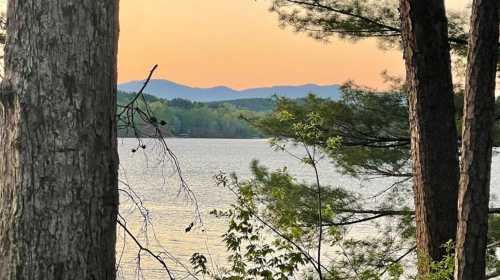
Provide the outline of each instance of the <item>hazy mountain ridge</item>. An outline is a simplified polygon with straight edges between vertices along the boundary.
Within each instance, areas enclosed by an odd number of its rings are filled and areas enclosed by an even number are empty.
[[[202,88],[192,87],[165,80],[151,80],[144,92],[160,98],[166,99],[183,98],[191,101],[206,102],[256,98],[268,98],[274,95],[285,96],[291,98],[299,98],[307,96],[310,92],[320,97],[336,99],[340,98],[340,87],[337,85],[322,85],[310,84],[295,86],[284,85],[280,86],[253,88],[242,90],[237,90],[224,86],[220,86],[209,88]],[[125,83],[119,84],[117,89],[127,92],[137,92],[142,86],[145,81],[132,81]]]

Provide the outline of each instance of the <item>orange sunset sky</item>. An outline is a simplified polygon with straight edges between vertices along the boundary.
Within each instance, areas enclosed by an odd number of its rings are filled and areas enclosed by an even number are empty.
[[[369,40],[353,43],[337,40],[333,40],[329,43],[315,41],[303,34],[293,33],[290,28],[284,29],[280,28],[275,14],[268,12],[269,0],[120,0],[120,15],[121,27],[119,57],[119,82],[143,79],[153,64],[160,64],[154,78],[161,78],[192,86],[205,87],[224,85],[240,89],[251,87],[285,84],[303,84],[308,83],[329,84],[342,83],[351,79],[362,85],[379,88],[383,86],[381,72],[385,70],[392,74],[403,75],[404,71],[402,55],[399,51],[384,51],[379,49],[375,41]],[[469,0],[447,0],[447,6],[456,9],[464,9]]]

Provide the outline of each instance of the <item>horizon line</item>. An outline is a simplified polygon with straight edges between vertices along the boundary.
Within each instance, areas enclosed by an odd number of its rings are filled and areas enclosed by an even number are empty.
[[[241,89],[228,86],[223,84],[219,85],[205,87],[199,86],[193,86],[162,78],[154,78],[149,81],[165,81],[181,86],[189,87],[195,89],[204,89],[225,88],[230,89],[236,91],[243,91],[261,88],[285,87],[290,87],[313,86],[334,86],[341,87],[344,83],[330,83],[326,84],[318,83],[311,82],[311,83],[296,84],[290,83],[292,84],[279,84],[259,86],[241,88]],[[117,85],[120,85],[132,83],[143,83],[146,79],[140,79],[138,80],[133,80],[122,82],[118,82]]]

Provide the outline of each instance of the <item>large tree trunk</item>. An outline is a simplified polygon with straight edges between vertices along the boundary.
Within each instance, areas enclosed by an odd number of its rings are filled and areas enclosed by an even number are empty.
[[[407,81],[410,92],[410,114],[412,159],[413,163],[418,252],[421,259],[440,260],[443,256],[444,251],[442,247],[446,242],[455,238],[457,219],[457,201],[459,169],[457,150],[458,148],[453,96],[453,89],[447,27],[447,20],[443,0],[400,0],[400,6],[404,54],[406,63]],[[419,273],[424,274],[430,271],[426,261],[421,261],[419,267]]]
[[[461,280],[471,279],[478,280],[485,279],[486,265],[486,255],[491,164],[492,150],[492,132],[495,115],[495,83],[498,51],[497,47],[499,36],[498,0],[474,0],[471,21],[471,34],[469,40],[469,48],[464,113],[462,144],[462,159],[460,185],[458,204],[458,216],[459,220],[457,236],[455,267],[455,280]]]
[[[115,279],[115,247],[118,200],[117,185],[117,150],[115,113],[117,39],[118,35],[118,1],[72,0],[8,0],[7,45],[5,51],[5,79],[2,84],[0,112],[0,279],[59,279]]]

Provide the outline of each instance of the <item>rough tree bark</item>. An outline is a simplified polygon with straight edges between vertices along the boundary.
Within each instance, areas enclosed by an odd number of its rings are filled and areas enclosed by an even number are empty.
[[[417,233],[417,245],[419,257],[434,260],[442,259],[444,251],[442,247],[447,241],[455,239],[457,220],[457,200],[459,172],[457,134],[454,118],[453,89],[447,27],[447,20],[443,0],[401,0],[400,5],[403,45],[406,64],[407,81],[410,92],[410,110],[411,144],[413,167]],[[429,270],[429,266],[423,260],[419,265],[419,274],[426,274]]]
[[[118,203],[117,182],[117,150],[115,113],[117,39],[118,35],[118,0],[101,1],[89,0],[8,0],[8,22],[5,55],[5,79],[2,84],[0,112],[0,279],[115,279],[115,255],[116,221]]]
[[[492,147],[492,132],[495,116],[495,83],[498,52],[497,46],[499,37],[499,29],[498,0],[474,0],[472,8],[471,25],[471,33],[469,39],[469,48],[464,111],[462,142],[462,158],[460,184],[458,203],[458,223],[455,264],[455,280],[461,280],[471,279],[478,280],[485,279],[488,224],[488,216]]]

